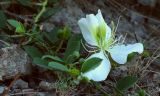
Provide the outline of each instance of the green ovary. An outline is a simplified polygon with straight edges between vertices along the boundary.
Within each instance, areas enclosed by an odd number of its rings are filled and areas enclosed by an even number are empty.
[[[107,35],[106,31],[107,32],[105,24],[101,24],[99,27],[93,29],[95,30],[92,30],[92,34],[96,40],[97,43],[99,48],[103,50],[107,50],[113,43],[114,41],[114,37],[113,39],[114,35],[113,33],[109,40],[106,41],[106,33]]]
[[[98,27],[95,34],[96,42],[98,43],[98,47],[101,48],[104,46],[105,40],[106,34],[105,36],[106,33],[105,28],[104,28],[100,26],[101,27]]]

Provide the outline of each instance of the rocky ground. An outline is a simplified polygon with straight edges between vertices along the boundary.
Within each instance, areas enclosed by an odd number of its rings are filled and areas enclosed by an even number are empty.
[[[61,5],[61,9],[52,16],[46,21],[42,22],[43,30],[44,30],[49,32],[57,26],[62,26],[66,25],[70,27],[73,33],[80,33],[80,30],[77,24],[78,20],[83,17],[87,14],[91,14],[92,13],[96,14],[98,9],[101,9],[103,15],[105,19],[109,26],[112,26],[110,21],[113,21],[117,28],[116,33],[118,37],[122,35],[125,39],[125,43],[129,43],[142,42],[144,45],[146,50],[152,54],[148,58],[137,57],[131,61],[124,65],[114,68],[110,73],[108,78],[102,84],[100,90],[96,90],[92,85],[88,85],[70,86],[66,89],[62,91],[58,90],[55,86],[58,83],[54,81],[53,77],[53,73],[44,71],[39,71],[39,73],[35,72],[40,69],[35,66],[31,65],[31,61],[29,56],[16,44],[12,44],[11,47],[5,47],[4,42],[0,41],[0,75],[1,81],[0,90],[0,94],[5,94],[5,92],[10,94],[10,96],[53,96],[59,95],[72,96],[70,95],[77,96],[86,96],[84,95],[91,96],[100,96],[105,93],[109,93],[113,96],[115,96],[114,87],[117,80],[129,74],[131,75],[135,75],[139,77],[137,84],[132,88],[125,92],[125,96],[130,96],[134,94],[139,87],[145,90],[148,96],[159,96],[160,94],[160,50],[160,31],[159,33],[160,25],[160,14],[157,6],[160,5],[159,0],[137,0],[139,1],[131,0],[127,1],[123,0],[66,0],[62,0]],[[44,73],[44,76],[40,75]]]

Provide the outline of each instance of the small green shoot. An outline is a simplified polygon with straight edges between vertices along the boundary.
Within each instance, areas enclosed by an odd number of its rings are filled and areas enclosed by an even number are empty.
[[[25,27],[24,26],[21,22],[20,22],[16,20],[10,19],[6,21],[12,26],[16,28],[15,31],[16,32],[20,34],[24,34],[26,31]]]

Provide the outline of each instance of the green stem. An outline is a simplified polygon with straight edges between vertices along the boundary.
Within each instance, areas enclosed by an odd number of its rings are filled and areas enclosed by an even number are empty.
[[[48,0],[45,0],[42,4],[42,9],[41,10],[35,18],[35,22],[36,24],[39,20],[39,19],[45,11],[46,9],[46,7]]]
[[[56,53],[60,50],[63,44],[64,40],[61,40],[61,41],[57,49],[56,48]]]

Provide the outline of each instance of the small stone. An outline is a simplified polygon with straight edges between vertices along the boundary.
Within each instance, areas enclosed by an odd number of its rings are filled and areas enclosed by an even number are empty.
[[[26,82],[21,79],[20,79],[18,80],[14,83],[14,84],[12,88],[17,89],[17,88],[26,89],[28,88],[28,83]]]
[[[16,45],[11,45],[13,46],[2,48],[0,50],[0,76],[1,80],[3,76],[4,79],[9,79],[13,77],[18,74],[29,74],[31,71],[30,72],[31,68],[31,64],[28,56],[26,52],[21,49],[21,48]]]
[[[45,90],[51,90],[55,88],[56,87],[53,88],[52,84],[48,82],[42,81],[39,83],[39,87]]]

